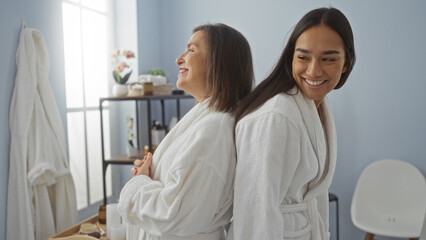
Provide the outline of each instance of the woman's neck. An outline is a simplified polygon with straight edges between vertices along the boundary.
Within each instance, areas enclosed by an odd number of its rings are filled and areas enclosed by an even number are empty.
[[[319,100],[314,100],[315,104],[317,109],[319,109],[320,106],[323,100],[323,99]]]

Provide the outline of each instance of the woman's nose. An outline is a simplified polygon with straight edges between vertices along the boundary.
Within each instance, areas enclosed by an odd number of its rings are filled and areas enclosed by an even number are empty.
[[[322,74],[322,68],[318,60],[312,60],[309,64],[306,73],[312,77],[315,77],[323,75]]]
[[[184,63],[183,54],[182,54],[175,60],[177,61],[175,61],[177,65],[180,65]]]

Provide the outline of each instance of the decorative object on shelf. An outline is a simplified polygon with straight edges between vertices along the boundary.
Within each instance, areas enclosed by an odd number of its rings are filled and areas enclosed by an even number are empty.
[[[183,95],[186,93],[182,90],[178,89],[173,89],[172,91],[172,95]]]
[[[169,123],[168,130],[168,132],[171,131],[172,128],[176,125],[178,121],[177,117],[172,117]]]
[[[127,117],[127,122],[128,138],[127,155],[130,157],[137,157],[138,153],[138,148],[134,145],[133,141],[135,138],[135,136],[133,132],[134,119],[131,117]]]
[[[79,233],[87,234],[95,231],[96,229],[96,225],[91,223],[84,223],[80,225],[80,228]]]
[[[151,130],[152,144],[158,146],[159,146],[160,142],[162,141],[166,134],[166,130],[165,126],[161,125],[161,124],[159,121],[153,120],[153,126]]]
[[[103,224],[107,223],[106,222],[106,205],[104,204],[102,205],[100,205],[98,213],[98,219],[99,217],[98,221]],[[98,227],[99,229],[99,226]]]
[[[153,83],[151,82],[146,82],[144,83],[143,84],[143,89],[144,95],[153,95]]]
[[[158,96],[171,95],[172,87],[172,85],[168,83],[167,75],[165,73],[162,69],[152,69],[147,72],[147,74],[143,74],[139,76],[138,82],[145,84],[146,83],[152,83],[152,95]]]
[[[152,82],[146,82],[142,83],[138,82],[133,82],[135,83],[128,84],[128,92],[127,96],[130,97],[146,96],[153,95],[154,88]]]
[[[111,226],[111,240],[126,240],[126,229],[125,225],[121,224],[116,224]]]
[[[151,145],[152,150],[150,151],[150,149],[149,145],[145,145],[144,148],[144,155],[146,155],[150,152],[152,153],[150,154],[154,154],[155,151],[157,147],[157,145],[153,145],[155,144]]]
[[[112,56],[114,63],[113,77],[115,81],[116,84],[113,85],[113,96],[118,97],[123,97],[127,96],[127,88],[125,85],[129,78],[132,72],[131,67],[130,69],[131,63],[127,63],[131,60],[129,59],[135,58],[135,56],[133,52],[129,50],[122,50],[124,51],[117,50]]]
[[[165,73],[162,69],[152,69],[148,71],[147,74],[155,76],[162,76],[166,78],[167,80],[167,75]]]
[[[164,84],[160,85],[154,86],[153,93],[153,95],[157,96],[170,95],[171,95],[172,91],[172,85],[170,84]]]
[[[111,239],[112,232],[111,230],[112,226],[121,224],[121,217],[118,211],[118,204],[116,203],[112,203],[114,204],[107,204],[107,208],[106,212],[107,216],[106,222],[107,228],[106,232],[107,234],[107,238],[110,239]]]
[[[134,147],[128,146],[127,149],[127,153],[128,157],[137,157],[138,155],[138,149]]]
[[[126,97],[128,93],[126,85],[116,84],[114,84],[112,89],[112,93],[114,97]]]
[[[165,76],[155,75],[145,74],[141,74],[138,79],[138,82],[143,83],[147,82],[151,82],[154,86],[167,84],[167,79]]]
[[[127,85],[128,91],[127,97],[137,97],[142,96],[144,95],[143,88],[143,84],[136,82],[137,83],[132,83]]]

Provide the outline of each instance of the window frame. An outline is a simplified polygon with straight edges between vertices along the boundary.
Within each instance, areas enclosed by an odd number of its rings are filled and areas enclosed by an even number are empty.
[[[93,215],[97,212],[99,205],[103,204],[103,190],[102,185],[98,186],[101,190],[99,200],[95,202],[91,203],[90,182],[90,175],[91,173],[89,165],[89,160],[94,160],[89,158],[88,128],[87,116],[88,112],[97,111],[99,117],[99,106],[86,106],[86,95],[84,69],[84,55],[82,52],[81,56],[83,103],[83,107],[70,107],[66,106],[66,115],[68,119],[68,113],[76,113],[78,112],[83,114],[84,132],[84,140],[85,138],[84,148],[86,176],[86,192],[87,196],[86,201],[87,206],[78,210],[79,220],[85,219]],[[112,10],[113,0],[105,0],[106,8],[104,12],[83,5],[80,0],[75,1],[69,0],[61,0],[62,5],[65,3],[78,7],[80,14],[80,38],[81,44],[80,48],[83,52],[83,19],[82,14],[83,10],[88,10],[106,16],[106,32],[107,36],[106,40],[107,52],[107,56],[112,52],[113,46],[112,38],[113,40],[114,30],[114,14]],[[101,181],[107,181],[107,198],[118,198],[118,192],[113,190],[118,188],[117,184],[110,184],[114,182],[119,184],[119,181],[112,180],[113,176],[112,171],[114,169],[108,168],[106,178]],[[111,108],[108,104],[103,107],[104,120],[106,117],[110,118],[111,114]],[[108,59],[104,62],[107,66],[107,72],[112,72]],[[108,87],[108,92],[110,88],[110,77],[104,80]],[[102,168],[102,157],[98,158],[101,168]],[[105,151],[106,156],[111,155],[111,152]],[[69,146],[68,135],[67,138],[67,146],[69,151]],[[104,127],[110,127],[111,121],[109,125],[104,125]],[[100,176],[103,179],[102,169]],[[108,112],[108,116],[105,116],[105,112]],[[99,122],[99,131],[100,129],[100,120]],[[99,141],[102,136],[99,135]],[[71,165],[71,158],[69,158],[70,163]],[[110,135],[107,139],[111,139]],[[104,142],[106,139],[104,136]]]

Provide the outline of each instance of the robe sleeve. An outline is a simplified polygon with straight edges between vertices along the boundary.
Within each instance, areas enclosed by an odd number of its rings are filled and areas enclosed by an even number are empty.
[[[268,112],[255,116],[249,116],[239,122],[236,129],[236,137],[237,163],[235,177],[233,229],[234,239],[239,240],[256,240],[260,239],[279,240],[283,239],[283,218],[280,210],[280,206],[289,188],[300,160],[300,138],[297,127],[293,124],[282,114],[272,112]]]
[[[120,214],[128,223],[139,226],[145,231],[158,236],[169,235],[185,236],[207,231],[216,214],[221,210],[219,206],[223,206],[223,194],[228,181],[229,168],[234,172],[235,160],[235,153],[232,135],[232,122],[229,127],[223,128],[218,121],[215,126],[204,129],[197,129],[189,136],[185,138],[184,147],[181,152],[176,152],[173,161],[173,165],[167,175],[167,179],[163,182],[144,176],[138,176],[131,179],[124,187],[121,192],[118,206]],[[232,202],[232,193],[227,200],[230,206]]]

